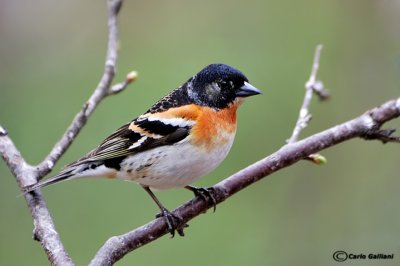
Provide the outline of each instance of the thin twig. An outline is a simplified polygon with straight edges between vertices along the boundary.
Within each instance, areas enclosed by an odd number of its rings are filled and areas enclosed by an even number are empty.
[[[46,175],[52,169],[55,164],[66,151],[82,128],[86,123],[88,118],[93,112],[98,105],[106,96],[111,95],[109,92],[112,81],[114,77],[117,58],[118,44],[118,39],[117,16],[122,4],[122,0],[107,0],[108,14],[108,44],[104,70],[103,75],[99,83],[93,93],[83,107],[81,111],[77,114],[68,128],[60,140],[55,145],[52,150],[43,162],[38,165],[39,176],[42,177]],[[125,85],[122,89],[126,87]]]
[[[108,92],[108,95],[113,95],[119,93],[125,89],[128,85],[137,79],[138,75],[139,74],[135,71],[132,71],[128,73],[124,81],[116,84],[111,87]]]
[[[103,75],[97,87],[89,99],[84,105],[82,109],[76,116],[58,143],[54,146],[52,150],[43,162],[34,167],[26,163],[4,128],[0,126],[0,153],[11,171],[15,177],[21,189],[35,183],[52,169],[54,165],[65,152],[73,141],[96,107],[106,96],[110,95],[109,90],[115,74],[115,68],[117,57],[118,40],[117,21],[117,16],[123,0],[107,0],[109,36],[108,34],[108,44],[105,67]],[[34,227],[33,237],[40,242],[48,258],[52,265],[74,265],[70,257],[64,247],[56,230],[45,201],[39,191],[24,195],[31,213],[33,219]],[[125,88],[127,84],[122,88],[120,90]]]
[[[322,45],[317,45],[314,57],[310,76],[308,80],[305,85],[305,94],[298,118],[291,137],[287,141],[287,143],[293,143],[297,141],[302,130],[307,127],[308,124],[312,117],[309,111],[309,107],[312,99],[313,93],[317,94],[321,100],[327,99],[328,95],[329,95],[327,91],[324,87],[322,81],[317,80],[317,76],[319,68],[320,57],[321,55]]]
[[[287,144],[277,151],[269,156],[243,169],[215,185],[213,195],[217,203],[220,203],[241,190],[267,176],[279,170],[289,166],[301,160],[314,153],[353,138],[359,137],[364,138],[365,134],[369,131],[369,136],[373,136],[372,132],[379,132],[382,124],[400,116],[400,97],[399,99],[391,100],[378,107],[368,111],[362,115],[354,119],[311,136],[303,140]],[[153,241],[168,233],[166,224],[164,219],[158,218],[130,232],[117,236],[111,237],[99,250],[89,265],[95,266],[102,265],[112,265],[128,253]],[[182,218],[185,223],[212,207],[205,202],[199,196],[172,211],[175,215]],[[377,139],[381,140],[378,134]]]

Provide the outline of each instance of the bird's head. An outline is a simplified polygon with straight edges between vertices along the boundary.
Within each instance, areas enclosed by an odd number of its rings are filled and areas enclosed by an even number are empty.
[[[223,64],[210,64],[203,69],[197,74],[188,80],[186,88],[189,99],[195,103],[200,105],[207,106],[217,109],[223,108],[234,102],[237,99],[259,94],[262,92],[249,83],[248,80],[244,74],[238,70],[230,66]]]
[[[167,110],[167,109],[193,103],[198,105],[205,106],[218,110],[226,107],[235,102],[235,100],[254,95],[260,94],[262,92],[250,84],[245,75],[238,70],[225,64],[210,64],[195,75],[182,85],[161,99],[148,110],[147,112],[153,113]]]

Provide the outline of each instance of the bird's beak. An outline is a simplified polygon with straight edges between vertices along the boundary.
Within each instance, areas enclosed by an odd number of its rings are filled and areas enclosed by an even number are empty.
[[[237,93],[236,91],[236,96],[241,97],[247,97],[263,93],[258,89],[247,82],[244,82],[244,85],[238,89]]]

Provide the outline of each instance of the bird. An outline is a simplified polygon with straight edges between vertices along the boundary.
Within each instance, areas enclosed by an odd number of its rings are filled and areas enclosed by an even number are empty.
[[[182,85],[162,98],[143,114],[123,125],[108,137],[97,147],[81,158],[65,166],[57,175],[41,181],[25,189],[24,194],[30,193],[40,188],[63,181],[89,177],[103,177],[133,181],[140,185],[151,197],[162,212],[156,217],[164,217],[169,232],[173,238],[176,230],[183,237],[183,228],[188,225],[181,223],[182,219],[173,214],[158,200],[153,191],[163,190],[175,188],[185,188],[204,199],[213,203],[215,212],[215,200],[212,194],[212,188],[201,188],[190,185],[195,181],[211,172],[225,159],[232,146],[235,137],[237,125],[236,111],[246,97],[261,94],[260,90],[250,84],[246,76],[240,71],[233,67],[221,63],[209,65],[190,78]]]

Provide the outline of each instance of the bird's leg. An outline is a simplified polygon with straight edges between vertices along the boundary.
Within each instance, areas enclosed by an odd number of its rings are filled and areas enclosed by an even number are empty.
[[[163,217],[164,217],[165,220],[167,224],[168,230],[171,235],[171,238],[173,238],[176,230],[180,236],[184,236],[183,228],[188,227],[188,225],[184,223],[183,222],[182,218],[175,215],[165,208],[154,194],[150,189],[148,186],[142,186],[151,197],[157,205],[159,208],[161,212],[160,214],[156,215],[156,218]]]
[[[215,212],[217,203],[215,197],[213,196],[214,188],[212,187],[205,188],[201,187],[197,187],[188,185],[188,186],[183,187],[193,192],[195,196],[198,196],[204,200],[208,207],[208,205],[210,201],[213,207],[213,211]]]

